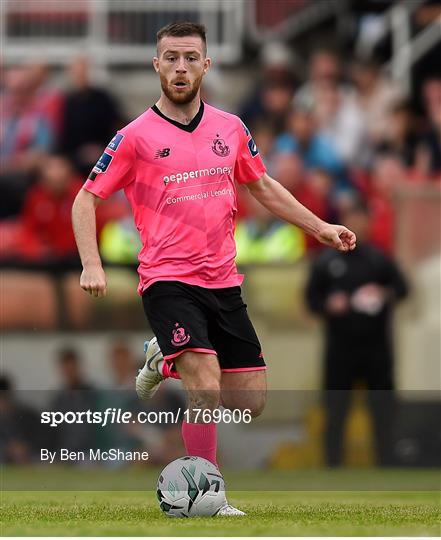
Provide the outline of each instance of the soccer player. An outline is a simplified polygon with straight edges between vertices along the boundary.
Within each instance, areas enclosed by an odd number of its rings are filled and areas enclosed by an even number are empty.
[[[116,134],[104,151],[75,200],[72,216],[74,230],[83,266],[80,282],[82,288],[96,298],[106,294],[106,277],[101,263],[96,239],[95,210],[100,200],[123,188],[130,203],[143,246],[139,255],[140,293],[146,315],[156,336],[147,346],[145,365],[137,377],[136,388],[141,399],[151,397],[163,379],[169,377],[180,378],[188,396],[189,417],[182,424],[182,435],[188,455],[200,456],[216,464],[216,423],[196,415],[195,409],[212,411],[221,405],[230,409],[250,409],[252,417],[259,415],[264,408],[266,396],[266,367],[260,344],[241,298],[240,285],[244,277],[237,273],[235,262],[234,222],[236,211],[236,182],[246,185],[256,199],[278,217],[300,227],[323,243],[342,251],[355,249],[356,236],[344,226],[325,223],[303,206],[275,180],[268,175],[249,131],[239,118],[202,102],[200,96],[201,81],[212,63],[207,54],[205,28],[199,24],[186,22],[169,24],[157,33],[157,54],[152,63],[160,78],[161,94],[156,104]],[[244,515],[240,511],[226,504],[219,515]]]

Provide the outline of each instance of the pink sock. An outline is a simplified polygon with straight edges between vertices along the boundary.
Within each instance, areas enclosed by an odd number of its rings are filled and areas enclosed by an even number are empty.
[[[166,378],[171,378],[180,379],[179,373],[175,370],[172,371],[171,366],[172,368],[172,364],[168,363],[167,361],[163,360],[163,363],[161,371],[163,376]]]
[[[214,423],[201,424],[182,422],[182,435],[187,454],[190,456],[196,456],[204,458],[211,462],[217,466],[216,454],[217,446],[217,425]]]

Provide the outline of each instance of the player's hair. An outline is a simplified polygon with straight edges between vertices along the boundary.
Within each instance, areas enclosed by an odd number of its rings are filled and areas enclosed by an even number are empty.
[[[157,33],[157,46],[162,38],[170,36],[175,37],[198,36],[200,37],[203,43],[204,52],[205,56],[207,51],[206,36],[206,27],[202,24],[185,21],[182,22],[177,22],[171,23],[167,25],[160,29]]]

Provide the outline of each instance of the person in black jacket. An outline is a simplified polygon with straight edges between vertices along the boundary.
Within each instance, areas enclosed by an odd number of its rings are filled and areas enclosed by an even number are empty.
[[[117,129],[124,125],[119,103],[107,89],[99,87],[93,85],[90,78],[91,67],[88,60],[84,57],[76,57],[69,66],[69,73],[71,86],[65,97],[62,115],[62,128],[59,145],[59,151],[67,155],[75,165],[79,173],[86,177],[102,152],[102,148],[108,144]]]
[[[369,393],[369,402],[373,418],[378,463],[384,465],[391,462],[390,433],[393,411],[393,355],[391,318],[395,304],[407,295],[408,290],[405,280],[398,267],[391,259],[367,241],[369,226],[369,214],[363,202],[355,202],[344,212],[343,223],[357,234],[357,250],[346,253],[324,250],[313,263],[306,294],[310,309],[323,318],[325,333],[324,372],[325,401],[327,412],[325,440],[327,462],[331,467],[342,463],[342,444],[344,423],[350,403],[350,392],[355,382],[361,379],[366,383]]]

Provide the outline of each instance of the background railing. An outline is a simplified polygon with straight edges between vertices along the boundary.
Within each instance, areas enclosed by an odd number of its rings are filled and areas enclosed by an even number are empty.
[[[177,0],[78,0],[71,2],[52,0],[3,0],[0,4],[3,55],[7,63],[16,63],[44,58],[47,63],[55,65],[64,62],[81,50],[103,66],[144,64],[154,55],[156,48],[156,30],[171,20],[190,20],[205,23],[210,39],[210,54],[217,62],[228,64],[236,63],[241,58],[241,41],[243,34],[243,0],[188,0],[184,2]]]

